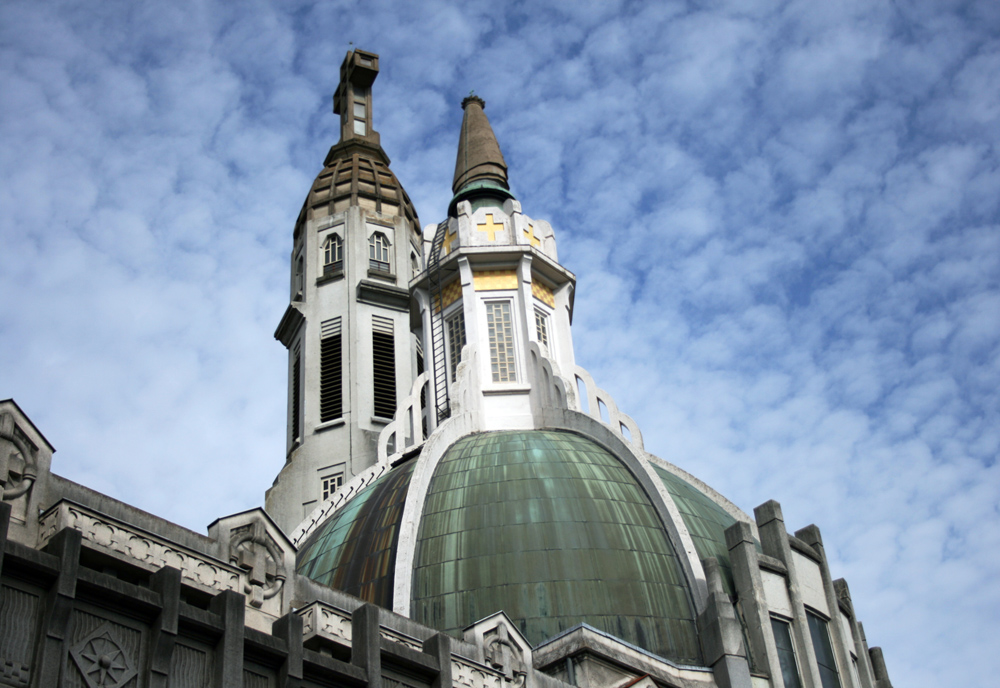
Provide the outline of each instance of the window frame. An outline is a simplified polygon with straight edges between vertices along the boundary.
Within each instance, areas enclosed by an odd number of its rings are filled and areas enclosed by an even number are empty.
[[[486,340],[489,347],[489,356],[488,367],[490,374],[490,379],[493,384],[514,385],[520,382],[519,373],[520,363],[518,349],[518,340],[515,319],[515,301],[514,296],[483,299]],[[500,346],[494,340],[494,329],[490,321],[492,307],[507,305],[508,326],[510,335],[509,341],[504,342],[505,356],[504,362],[507,368],[507,379],[503,379],[499,366]],[[494,371],[494,358],[496,352],[498,370]]]
[[[468,332],[463,301],[460,297],[457,302],[446,309],[443,315],[445,325],[446,365],[449,372],[449,381],[453,384],[457,379],[457,369],[462,360],[461,355],[462,350],[468,342]],[[462,322],[461,327],[461,345],[456,348],[452,335],[452,326],[459,318]]]
[[[535,332],[536,340],[543,352],[547,355],[553,350],[553,343],[552,312],[534,303]]]
[[[382,274],[390,275],[393,274],[392,267],[392,243],[388,236],[385,232],[375,230],[370,234],[368,239],[369,251],[369,270]]]
[[[338,232],[330,232],[324,238],[321,245],[322,265],[322,273],[324,276],[344,271],[344,241]]]
[[[821,688],[843,688],[843,683],[840,676],[841,672],[837,663],[836,653],[830,633],[830,620],[820,613],[810,608],[805,608],[810,638],[812,643],[817,666],[821,680]],[[817,639],[822,643],[825,639],[825,645],[822,649],[824,656],[828,654],[833,666],[821,662],[821,648],[817,646]],[[823,636],[818,637],[818,633],[822,632]]]
[[[325,501],[334,495],[338,490],[342,488],[345,482],[345,472],[342,470],[320,477],[321,501]],[[333,490],[329,489],[333,483]]]
[[[799,657],[799,653],[795,646],[795,635],[793,632],[793,620],[771,614],[770,616],[772,631],[779,660],[779,665],[778,669],[781,673],[783,682],[787,688],[802,688],[802,672]],[[795,673],[795,678],[797,682],[797,686],[789,684],[786,680],[785,665],[781,662],[783,651],[779,643],[775,627],[776,624],[783,624],[789,645],[788,653],[791,658],[791,668]]]

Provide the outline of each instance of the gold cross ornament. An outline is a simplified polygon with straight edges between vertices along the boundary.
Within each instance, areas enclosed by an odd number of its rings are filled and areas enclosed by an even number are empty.
[[[504,223],[497,224],[495,223],[493,214],[487,214],[486,217],[487,221],[485,223],[477,224],[477,230],[487,232],[489,241],[492,242],[496,240],[495,233],[504,229]]]

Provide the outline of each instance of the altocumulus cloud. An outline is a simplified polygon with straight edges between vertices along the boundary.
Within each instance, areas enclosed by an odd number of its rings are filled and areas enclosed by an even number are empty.
[[[67,3],[9,1],[0,6],[0,382],[57,445],[57,472],[198,530],[217,516],[256,505],[283,460],[285,357],[271,335],[285,305],[292,226],[305,192],[336,132],[328,101],[350,41],[384,57],[375,93],[375,127],[426,224],[439,221],[448,203],[462,97],[474,88],[483,98],[509,162],[513,187],[528,214],[553,221],[564,263],[579,275],[575,330],[578,358],[639,422],[650,450],[688,469],[748,510],[770,497],[782,502],[790,528],[820,523],[835,574],[847,577],[870,638],[883,646],[898,686],[986,685],[998,671],[993,645],[1000,631],[1000,477],[996,459],[1000,442],[1000,159],[1000,7],[993,3],[786,2],[364,3]]]

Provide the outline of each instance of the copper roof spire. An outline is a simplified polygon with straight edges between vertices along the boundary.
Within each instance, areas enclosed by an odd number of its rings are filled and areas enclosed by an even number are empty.
[[[473,182],[486,181],[498,184],[503,190],[508,190],[507,167],[496,138],[487,117],[484,112],[485,103],[479,96],[471,95],[463,99],[462,106],[464,112],[453,184],[453,193],[457,194]]]

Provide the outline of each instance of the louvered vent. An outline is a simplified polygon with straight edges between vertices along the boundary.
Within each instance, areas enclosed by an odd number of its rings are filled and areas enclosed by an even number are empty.
[[[320,362],[320,422],[325,422],[337,419],[343,416],[342,347],[341,318],[337,317],[321,323]]]
[[[394,416],[397,404],[396,395],[396,380],[393,324],[390,319],[378,316],[373,316],[373,330],[372,339],[373,343],[374,401],[374,415],[379,417],[390,418]]]

